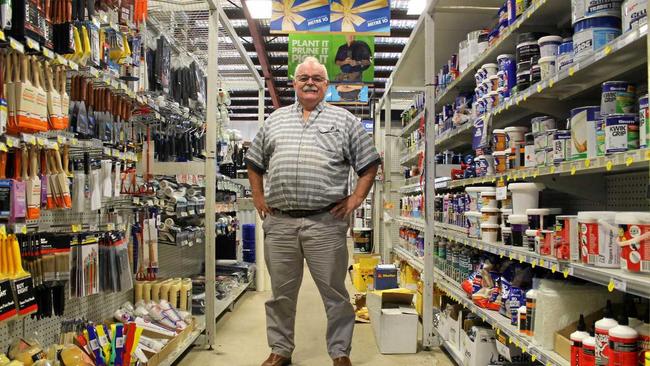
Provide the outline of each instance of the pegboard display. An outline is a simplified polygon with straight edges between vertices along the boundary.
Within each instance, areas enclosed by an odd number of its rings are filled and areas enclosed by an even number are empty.
[[[192,246],[187,246],[181,247],[161,244],[159,247],[159,270],[158,275],[160,278],[185,277],[190,277],[197,274],[202,274],[205,246],[202,244],[195,244]]]
[[[615,211],[648,211],[650,208],[650,203],[648,195],[649,179],[647,170],[633,173],[608,175],[606,178],[607,194],[607,209]]]

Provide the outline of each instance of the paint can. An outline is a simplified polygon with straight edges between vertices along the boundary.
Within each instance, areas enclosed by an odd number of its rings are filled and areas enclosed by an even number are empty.
[[[623,32],[635,29],[647,23],[647,0],[626,0],[623,4],[621,10],[623,20],[622,21],[622,28]]]
[[[608,16],[621,18],[621,6],[622,0],[571,0],[572,18],[572,25],[586,18]]]
[[[646,212],[619,212],[616,216],[615,221],[619,228],[619,234],[618,243],[622,246],[621,255],[621,268],[631,272],[641,272],[650,273],[650,213]]]
[[[556,258],[563,260],[580,261],[580,254],[578,238],[578,224],[576,215],[561,215],[556,217],[556,224],[555,228],[556,234]]]
[[[639,123],[635,114],[613,114],[605,117],[605,153],[608,154],[636,149],[639,147]]]
[[[573,64],[573,42],[572,38],[565,38],[562,43],[559,47],[558,51],[558,55],[556,59],[556,68],[557,72],[567,69]]]
[[[532,71],[528,70],[527,71],[517,72],[516,79],[517,77],[517,90],[520,92],[526,89],[530,86],[530,80],[531,72]]]
[[[634,84],[624,81],[607,81],[602,84],[601,105],[601,115],[605,116],[610,114],[619,113],[635,113],[636,101],[636,87]]]
[[[587,57],[617,37],[621,34],[621,19],[616,17],[608,16],[600,17],[587,18],[576,23],[574,27],[573,43],[574,55],[574,62],[578,62]]]
[[[571,130],[555,130],[553,134],[553,162],[557,164],[570,159],[571,155]]]
[[[541,68],[539,64],[536,64],[531,66],[530,75],[530,81],[531,85],[541,81]]]
[[[648,122],[649,111],[648,94],[646,94],[639,98],[639,148],[647,148],[650,144],[650,125]]]
[[[559,46],[562,42],[562,37],[553,35],[549,35],[551,36],[546,36],[539,38],[538,43],[540,50],[540,58],[547,57],[554,57],[558,54],[558,50]]]
[[[600,117],[600,106],[587,106],[572,109],[570,122],[571,136],[571,156],[572,160],[581,159],[597,155],[596,142],[596,132],[595,123]]]
[[[608,211],[583,211],[578,213],[579,236],[581,257],[582,263],[608,268],[618,268],[620,265],[620,248],[617,242],[618,234],[618,228],[614,225],[616,213]]]
[[[508,88],[508,91],[512,89],[516,84],[516,69],[515,56],[511,54],[502,54],[497,56],[497,62],[499,71],[503,72],[503,86]]]
[[[536,33],[522,33],[517,36],[516,55],[516,60],[518,64],[522,62],[530,61],[531,65],[537,63],[537,61],[540,57],[540,48],[538,43],[538,39],[540,35]],[[519,65],[517,70],[519,71]]]
[[[540,76],[541,80],[545,80],[550,79],[552,75],[556,73],[556,56],[549,56],[547,57],[541,57],[538,62],[540,69]]]

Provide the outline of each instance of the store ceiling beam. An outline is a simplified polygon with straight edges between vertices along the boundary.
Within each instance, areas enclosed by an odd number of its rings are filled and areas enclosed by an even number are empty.
[[[257,64],[261,66],[266,85],[271,97],[274,108],[279,108],[281,105],[275,86],[270,64],[267,53],[266,53],[264,40],[257,23],[251,16],[249,12],[245,1],[242,1],[242,9],[248,24],[249,33],[253,40],[258,57],[257,58]],[[240,32],[236,33],[241,36]]]
[[[261,77],[260,77],[257,69],[251,58],[249,56],[241,41],[233,27],[229,19],[225,13],[222,8],[219,8],[219,19],[221,24],[232,41],[241,58],[257,83],[258,88],[264,88],[264,83]],[[211,7],[214,2],[219,0],[208,0]]]
[[[401,29],[392,29],[390,36],[393,37],[409,37],[412,29],[406,28]],[[251,29],[247,26],[241,26],[237,27],[234,27],[240,37],[253,37]],[[270,26],[259,26],[259,32],[264,36],[271,36],[276,35],[283,36],[278,34],[270,34]]]

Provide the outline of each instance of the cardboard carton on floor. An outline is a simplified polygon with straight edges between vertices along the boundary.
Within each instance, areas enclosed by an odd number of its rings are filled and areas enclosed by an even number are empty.
[[[463,344],[461,348],[462,350],[463,366],[487,366],[496,363],[499,358],[499,355],[496,346],[495,330],[477,327],[471,327],[473,328],[469,331],[475,335],[471,337],[463,330],[461,336]]]
[[[412,304],[413,294],[402,289],[397,291],[369,292],[367,296],[367,304],[376,341],[380,353],[385,354],[392,354],[417,353],[417,339],[418,317],[417,313]]]
[[[570,361],[571,355],[571,342],[569,338],[572,333],[577,330],[578,320],[570,324],[566,327],[560,330],[555,333],[554,346],[554,351],[568,361]],[[589,325],[593,324],[595,321],[600,320],[603,316],[603,311],[599,311],[586,316],[585,317],[585,323]]]

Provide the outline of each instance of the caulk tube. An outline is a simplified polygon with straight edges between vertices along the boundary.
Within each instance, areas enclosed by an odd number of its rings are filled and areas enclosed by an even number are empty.
[[[644,320],[642,324],[635,329],[639,335],[637,342],[638,358],[638,365],[643,366],[646,361],[646,354],[650,356],[650,312],[646,311],[643,316]]]
[[[570,366],[582,366],[580,360],[580,355],[583,343],[586,338],[590,337],[590,334],[586,330],[586,326],[583,314],[581,314],[579,320],[577,327],[577,330],[570,334],[571,348]]]
[[[142,349],[142,345],[139,344],[135,349],[133,353],[133,354],[141,363],[146,364],[147,364],[149,360]],[[156,352],[151,352],[152,354]]]
[[[168,337],[172,337],[176,336],[176,332],[166,329],[160,326],[154,324],[142,318],[138,317],[135,320],[136,325],[137,325],[148,331],[154,332]]]
[[[164,344],[158,340],[154,339],[141,335],[139,340],[140,344],[145,346],[155,351],[156,353],[161,351],[164,346]]]
[[[580,361],[580,366],[595,366],[595,350],[596,342],[595,337],[589,336],[583,340],[582,347],[579,359]]]
[[[609,362],[608,355],[609,357],[609,330],[618,325],[617,321],[614,319],[611,300],[608,300],[604,313],[604,317],[596,322],[594,326],[595,330],[596,348],[595,347],[596,366],[607,366]]]
[[[608,355],[609,359],[609,366],[635,366],[637,362],[637,346],[638,332],[633,328],[628,325],[628,316],[624,314],[620,314],[618,318],[618,325],[609,330],[609,351]]]

